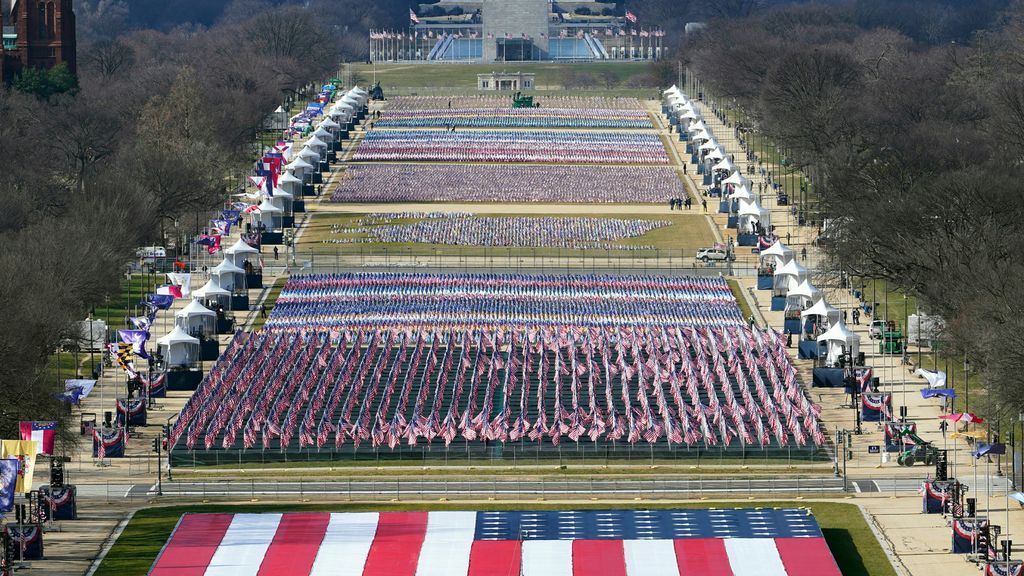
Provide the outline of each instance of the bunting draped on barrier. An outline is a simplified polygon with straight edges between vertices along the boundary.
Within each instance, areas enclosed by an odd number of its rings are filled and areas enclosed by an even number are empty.
[[[93,430],[93,457],[102,459],[107,458],[120,458],[124,456],[127,441],[127,437],[123,428],[117,427],[107,430],[97,428]]]
[[[952,539],[951,552],[957,554],[973,553],[976,542],[979,532],[979,528],[983,528],[988,526],[988,520],[985,518],[964,518],[952,520]]]
[[[887,393],[875,394],[866,393],[861,395],[862,403],[862,421],[867,422],[878,422],[890,420],[892,416],[892,395]]]
[[[118,425],[139,426],[145,426],[147,422],[147,402],[145,398],[134,398],[130,399],[117,399],[116,403],[117,419]]]
[[[1024,575],[1024,561],[1018,560],[1003,560],[990,562],[985,565],[984,576],[1020,576]]]
[[[51,520],[74,520],[77,518],[76,495],[76,490],[74,486],[66,485],[61,487],[53,488],[46,486],[41,486],[39,489],[40,497],[45,504],[48,511],[48,515]]]
[[[5,528],[16,550],[16,557],[28,561],[43,559],[44,554],[43,541],[43,532],[40,525],[32,524],[27,524],[23,525],[13,524],[7,524]]]
[[[926,481],[922,484],[923,506],[923,513],[930,514],[947,513],[947,504],[950,498],[949,487],[949,482]]]

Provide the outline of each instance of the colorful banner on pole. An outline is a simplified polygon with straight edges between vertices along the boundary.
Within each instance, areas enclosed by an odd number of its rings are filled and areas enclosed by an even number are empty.
[[[0,459],[0,515],[13,511],[15,489],[18,477],[19,467],[19,460],[12,458],[8,459]]]
[[[57,427],[57,422],[53,421],[22,421],[20,424],[21,441],[34,441],[37,443],[38,453],[52,456],[54,452],[55,439]]]
[[[14,458],[18,461],[19,465],[15,490],[19,493],[29,493],[32,489],[36,456],[38,448],[36,442],[32,441],[12,440],[3,440],[0,444],[0,459]]]

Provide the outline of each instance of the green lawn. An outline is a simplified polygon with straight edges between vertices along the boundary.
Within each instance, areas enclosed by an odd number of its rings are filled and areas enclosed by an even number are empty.
[[[340,244],[324,243],[323,240],[367,238],[367,233],[332,233],[331,226],[354,226],[364,214],[336,214],[321,213],[313,215],[297,247],[300,256],[311,251],[315,254],[363,254],[381,256],[386,252],[393,255],[432,257],[437,256],[552,257],[658,257],[658,253],[651,250],[623,250],[536,248],[514,248],[444,245],[420,243],[383,243],[375,242]],[[668,212],[663,214],[627,215],[628,219],[663,220],[670,221],[671,225],[655,229],[642,236],[607,243],[628,246],[649,246],[661,251],[660,257],[693,257],[697,249],[714,244],[714,238],[703,214],[684,214]],[[538,214],[482,214],[486,217],[545,216]],[[411,218],[392,221],[397,224],[410,224],[424,220]],[[552,214],[551,217],[573,217],[577,215]],[[444,211],[443,207],[439,205],[438,211]],[[596,214],[592,217],[608,217]]]
[[[265,504],[181,506],[143,509],[137,512],[109,552],[96,573],[96,576],[132,576],[146,574],[183,513],[188,512],[235,512],[308,512],[319,511],[342,512],[403,510],[464,510],[468,508],[479,510],[517,510],[598,509],[609,508],[607,504],[550,505],[509,503],[505,504],[436,504],[417,506],[402,504],[340,504],[322,505],[300,504]],[[815,515],[832,552],[844,576],[894,576],[895,572],[858,508],[850,504],[826,502],[781,502],[693,503],[670,504],[655,502],[614,504],[614,508],[697,508],[806,507]]]
[[[560,96],[565,94],[563,83],[568,72],[593,76],[597,84],[591,89],[573,89],[572,93],[589,93],[605,95],[624,95],[648,98],[654,96],[656,89],[650,88],[631,89],[624,85],[632,76],[645,75],[649,72],[648,64],[640,62],[550,63],[515,63],[481,64],[395,63],[385,64],[357,64],[351,66],[353,73],[368,84],[378,80],[386,94],[397,90],[404,93],[417,88],[433,88],[444,89],[446,95],[461,91],[476,91],[477,75],[498,71],[520,72],[536,74],[537,95],[542,98],[546,90],[558,90]],[[607,73],[611,87],[604,81]]]
[[[753,315],[750,307],[738,281],[734,279],[728,279],[727,282],[736,300],[744,319],[748,319]]]
[[[287,281],[287,277],[281,277],[276,280],[268,293],[265,303],[268,316],[272,310],[277,300]],[[257,315],[252,324],[251,329],[254,332],[260,329],[266,321],[266,319],[257,314]]]

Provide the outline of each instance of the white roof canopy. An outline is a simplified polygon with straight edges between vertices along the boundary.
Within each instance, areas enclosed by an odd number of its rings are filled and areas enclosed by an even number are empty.
[[[226,259],[212,269],[210,273],[213,275],[219,276],[223,274],[245,274],[244,270],[238,267]]]
[[[255,248],[247,244],[243,240],[239,239],[232,246],[224,250],[224,253],[231,255],[247,253],[258,253],[259,251]]]
[[[311,170],[314,168],[312,165],[300,158],[296,158],[286,167],[289,169],[307,169]]]
[[[280,188],[273,188],[273,199],[278,199],[278,198],[291,200],[295,197],[290,193]],[[280,179],[278,183],[281,183]]]
[[[697,132],[701,130],[707,130],[707,127],[703,120],[699,120],[688,127],[688,132]]]
[[[199,345],[200,341],[186,333],[181,327],[176,325],[171,332],[157,340],[157,344],[163,346],[168,346],[168,347],[179,344],[184,344]]]
[[[820,290],[815,287],[806,278],[794,288],[788,292],[787,297],[793,296],[805,298],[806,299],[812,301],[820,295]]]
[[[260,204],[258,208],[261,213],[277,213],[284,211],[271,203],[269,199],[264,199],[264,201]]]
[[[726,171],[731,171],[735,168],[732,162],[729,158],[724,158],[718,163],[712,166],[712,170],[719,171],[717,170]]]
[[[723,184],[730,184],[738,186],[746,186],[749,184],[749,180],[738,171],[735,171],[727,178],[723,180]]]
[[[817,338],[817,342],[836,342],[851,346],[857,345],[860,341],[860,337],[856,334],[848,329],[845,324],[841,320],[833,324],[831,328]]]
[[[178,311],[175,315],[176,318],[189,318],[199,316],[208,316],[212,317],[217,315],[215,312],[205,307],[196,300],[192,300],[186,307]]]
[[[748,202],[754,201],[754,196],[751,192],[746,185],[741,185],[732,193],[729,196],[730,199],[747,201]]]
[[[767,255],[779,257],[792,256],[794,252],[793,250],[787,247],[778,239],[772,246],[760,252],[760,255],[764,256]]]
[[[315,159],[318,163],[320,156],[320,154],[314,150],[308,147],[304,147],[298,154],[297,157],[301,158],[305,161],[309,161],[306,159]]]
[[[294,183],[301,184],[303,181],[295,176],[292,172],[287,171],[279,177],[278,181],[279,185],[282,184],[287,184]]]
[[[827,318],[830,325],[838,321],[841,316],[841,311],[826,302],[824,298],[820,298],[811,307],[801,312],[801,318],[815,316]]]
[[[306,142],[306,147],[319,148],[327,148],[327,143],[321,140],[318,137],[314,136]]]
[[[221,287],[215,278],[211,277],[211,279],[200,289],[192,291],[192,295],[193,299],[202,299],[223,296],[230,296],[230,292]]]
[[[341,127],[341,125],[334,121],[329,117],[327,117],[321,122],[319,126],[326,129],[330,130],[337,129]]]

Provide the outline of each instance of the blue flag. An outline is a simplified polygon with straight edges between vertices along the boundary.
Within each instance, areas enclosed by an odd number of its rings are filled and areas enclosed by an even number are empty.
[[[945,388],[935,389],[925,388],[920,390],[922,397],[926,399],[929,398],[937,397],[956,398],[955,389],[943,389]]]
[[[153,304],[158,310],[167,310],[172,306],[175,299],[173,295],[164,295],[154,294],[148,296],[149,302]]]
[[[980,458],[987,455],[1006,455],[1006,445],[1001,443],[994,443],[990,444],[984,443],[979,443],[976,448],[972,453],[976,459]]]
[[[0,462],[0,514],[13,511],[15,488],[18,478],[19,464],[18,459],[2,459]]]
[[[145,345],[151,334],[145,330],[118,330],[118,335],[122,342],[128,343],[133,345],[133,352],[144,359],[148,359],[149,355],[145,349]]]

